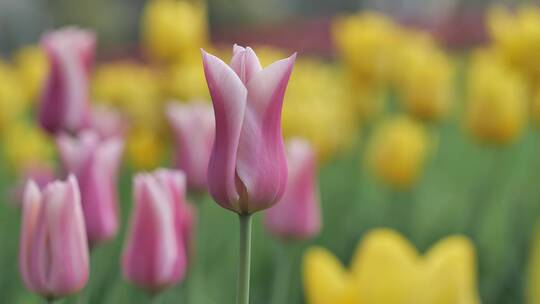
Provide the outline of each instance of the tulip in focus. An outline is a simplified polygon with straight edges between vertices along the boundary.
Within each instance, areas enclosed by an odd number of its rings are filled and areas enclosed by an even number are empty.
[[[478,52],[473,58],[467,79],[467,102],[465,108],[465,123],[468,130],[474,138],[483,143],[503,145],[514,141],[522,134],[526,123],[528,107],[526,85],[521,77],[490,53]]]
[[[76,132],[87,126],[90,118],[89,105],[89,78],[94,59],[95,43],[95,37],[92,32],[74,28],[66,28],[44,34],[41,40],[41,46],[45,51],[49,64],[49,73],[42,94],[39,112],[39,122],[44,129],[51,133],[57,133],[61,131]]]
[[[396,232],[388,229],[377,229],[372,231],[361,241],[353,258],[350,270],[344,268],[341,263],[329,252],[322,248],[310,248],[304,257],[303,272],[306,299],[308,304],[344,303],[349,304],[435,304],[480,304],[477,287],[476,262],[474,245],[464,236],[451,236],[437,242],[424,256],[420,256],[416,250],[409,242]]]
[[[215,128],[214,114],[211,105],[204,103],[182,104],[176,103],[172,103],[168,105],[166,113],[174,134],[176,149],[174,157],[174,161],[175,167],[186,173],[188,189],[198,191],[205,191],[207,188],[207,178],[208,164],[214,140]]]
[[[210,192],[218,204],[225,208],[241,214],[250,214],[270,207],[280,199],[285,189],[287,178],[287,167],[281,127],[281,114],[283,99],[295,60],[296,54],[276,62],[263,69],[254,51],[250,47],[245,48],[235,45],[230,66],[218,58],[203,51],[203,61],[205,73],[214,108],[216,127],[216,135],[208,170],[208,184]]]
[[[367,149],[367,162],[374,174],[385,183],[396,189],[406,189],[412,186],[420,176],[425,163],[428,150],[428,137],[424,128],[421,124],[407,117],[396,117],[385,121],[380,124],[372,135]]]
[[[79,292],[86,284],[89,274],[89,253],[78,185],[74,176],[69,176],[66,182],[56,181],[47,185],[42,192],[32,180],[28,182],[24,194],[20,246],[19,265],[24,284],[28,289],[50,300]]]
[[[65,134],[60,135],[57,139],[57,145],[63,165],[66,171],[76,175],[80,183],[82,206],[89,240],[92,245],[115,237],[118,230],[117,176],[122,154],[123,141],[118,138],[100,140],[99,135],[93,131],[86,130],[79,133],[78,137],[71,137]]]
[[[300,139],[290,139],[287,144],[288,180],[287,186],[284,194],[280,201],[266,212],[265,217],[265,226],[270,233],[278,238],[286,240],[307,239],[314,237],[320,230],[321,223],[319,206],[320,202],[316,176],[317,178],[316,156],[311,146],[307,141]]]
[[[125,278],[148,291],[154,293],[172,285],[183,279],[186,272],[187,262],[188,243],[191,238],[193,220],[191,211],[185,201],[185,176],[181,171],[165,170],[158,170],[151,174],[142,172],[134,177],[134,204],[128,234],[124,248],[122,261],[123,273]]]

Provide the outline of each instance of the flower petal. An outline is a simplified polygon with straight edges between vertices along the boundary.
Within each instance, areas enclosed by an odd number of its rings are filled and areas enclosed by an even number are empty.
[[[290,57],[276,62],[266,68],[252,78],[247,85],[248,90],[247,103],[238,149],[237,164],[237,175],[245,187],[249,204],[241,211],[250,213],[271,207],[281,196],[285,188],[287,177],[287,171],[285,151],[281,129],[281,114],[284,95],[295,60],[296,53]]]
[[[238,210],[237,202],[239,197],[236,187],[236,163],[237,153],[247,100],[247,90],[238,76],[230,67],[217,57],[202,51],[204,69],[208,87],[211,95],[214,109],[216,128],[216,132],[214,144],[208,170],[208,180],[209,190],[218,203],[225,208],[230,209],[234,211]]]

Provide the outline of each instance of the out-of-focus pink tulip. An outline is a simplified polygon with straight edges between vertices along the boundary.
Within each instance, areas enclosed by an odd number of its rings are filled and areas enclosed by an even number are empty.
[[[40,190],[44,190],[45,186],[54,181],[56,178],[55,170],[50,164],[46,163],[33,163],[33,164],[24,168],[17,183],[13,188],[11,198],[14,205],[19,206],[23,199],[24,190],[28,182],[31,180],[36,184]]]
[[[204,69],[207,83],[213,102],[216,126],[216,134],[208,169],[208,185],[211,194],[218,204],[240,214],[249,214],[270,207],[281,198],[287,181],[287,167],[281,127],[281,114],[284,95],[297,54],[278,61],[263,69],[254,51],[250,47],[245,48],[235,45],[233,57],[230,66],[215,56],[202,51]]]
[[[90,128],[96,131],[102,139],[106,139],[116,137],[124,137],[127,131],[128,127],[127,121],[122,117],[121,113],[111,108],[103,106],[93,106],[92,109]]]
[[[83,215],[81,207],[79,188],[75,176],[69,176],[66,182],[57,181],[50,184],[41,192],[38,187],[33,181],[29,181],[26,187],[23,200],[23,208],[20,245],[19,267],[25,286],[30,290],[48,298],[56,298],[75,293],[81,290],[87,282],[89,273],[89,254]]]
[[[315,154],[309,143],[304,140],[298,139],[292,139],[287,144],[288,176],[288,183],[284,194],[280,201],[266,212],[265,217],[265,226],[270,233],[281,239],[307,239],[313,237],[319,232],[321,223],[320,214],[320,202],[318,188],[316,178],[316,163]]]
[[[101,141],[96,131],[87,130],[79,132],[78,137],[71,137],[65,134],[59,135],[57,139],[58,150],[65,170],[76,175],[80,185],[83,209],[88,236],[88,240],[92,243],[108,240],[116,235],[118,229],[117,176],[123,148],[123,140],[118,138],[112,138]]]
[[[215,129],[214,114],[211,106],[207,104],[199,103],[188,104],[170,103],[167,107],[166,113],[173,130],[176,144],[176,151],[174,157],[175,167],[184,171],[186,175],[189,190],[204,191],[207,189],[207,173],[210,156],[214,139]]]
[[[156,292],[176,283],[184,277],[187,266],[187,258],[186,239],[191,237],[193,219],[185,201],[185,176],[181,171],[167,170],[158,170],[152,174],[142,173],[134,177],[134,196],[135,202],[122,259],[123,273],[126,279],[151,292]]]
[[[95,35],[91,32],[75,28],[67,28],[44,34],[41,40],[41,45],[47,56],[50,68],[48,77],[43,89],[39,113],[39,122],[44,129],[51,133],[56,133],[60,131],[76,132],[85,127],[89,124],[89,76],[93,63],[95,47]]]

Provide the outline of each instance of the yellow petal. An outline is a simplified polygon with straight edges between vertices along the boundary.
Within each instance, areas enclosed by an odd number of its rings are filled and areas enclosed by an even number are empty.
[[[451,236],[440,241],[433,247],[428,252],[425,257],[423,265],[424,270],[423,285],[418,292],[419,297],[416,303],[420,304],[424,303],[429,304],[435,303],[440,304],[474,304],[479,303],[479,298],[476,283],[477,278],[476,271],[476,257],[474,246],[470,240],[463,236]]]
[[[331,303],[342,304],[357,304],[352,291],[350,281],[350,277],[339,261],[328,250],[321,248],[311,248],[305,254],[303,260],[303,276],[305,295],[308,304],[327,304]]]
[[[417,289],[419,278],[419,261],[416,249],[403,237],[398,233],[389,229],[378,229],[369,233],[360,244],[353,259],[352,270],[357,290],[363,304],[369,304],[373,303],[382,304],[389,304],[414,303],[413,299],[414,293]]]

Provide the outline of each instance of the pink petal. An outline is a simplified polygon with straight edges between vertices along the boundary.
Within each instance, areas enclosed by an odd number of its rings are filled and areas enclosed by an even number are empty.
[[[26,184],[23,196],[21,229],[19,259],[19,266],[22,277],[26,287],[33,291],[38,291],[41,289],[46,289],[44,285],[35,284],[32,273],[30,272],[29,265],[33,243],[39,216],[42,204],[41,199],[41,193],[36,183],[31,180],[26,183]]]
[[[202,104],[188,104],[170,103],[167,107],[167,116],[174,132],[176,144],[175,161],[177,168],[183,170],[186,174],[188,185],[192,190],[204,191],[207,187],[207,178],[208,164],[214,140],[215,128],[215,120],[213,110],[210,105]]]
[[[281,129],[281,114],[284,94],[296,57],[296,53],[290,57],[276,62],[266,68],[252,78],[247,85],[248,90],[247,103],[237,154],[237,166],[236,171],[247,192],[247,198],[242,199],[248,202],[247,206],[241,206],[242,212],[250,213],[270,207],[280,198],[285,188],[287,177],[287,171],[285,151]]]
[[[280,201],[266,212],[265,217],[265,225],[270,232],[278,237],[288,239],[306,239],[312,237],[318,233],[320,229],[320,201],[316,178],[316,161],[314,152],[310,145],[305,140],[295,139],[289,141],[287,145],[288,173],[288,181],[286,189],[283,196]]]
[[[258,58],[253,50],[249,47],[245,48],[245,49],[235,44],[233,48],[233,55],[230,66],[236,73],[240,78],[245,85],[251,80],[251,78],[262,70],[262,68]]]
[[[209,163],[208,174],[208,182],[209,190],[218,203],[223,207],[234,211],[239,209],[237,203],[239,196],[236,187],[236,160],[238,147],[246,105],[247,90],[238,76],[230,67],[217,57],[202,51],[204,69],[207,82],[212,99],[214,108],[216,127],[216,132],[214,145]]]

